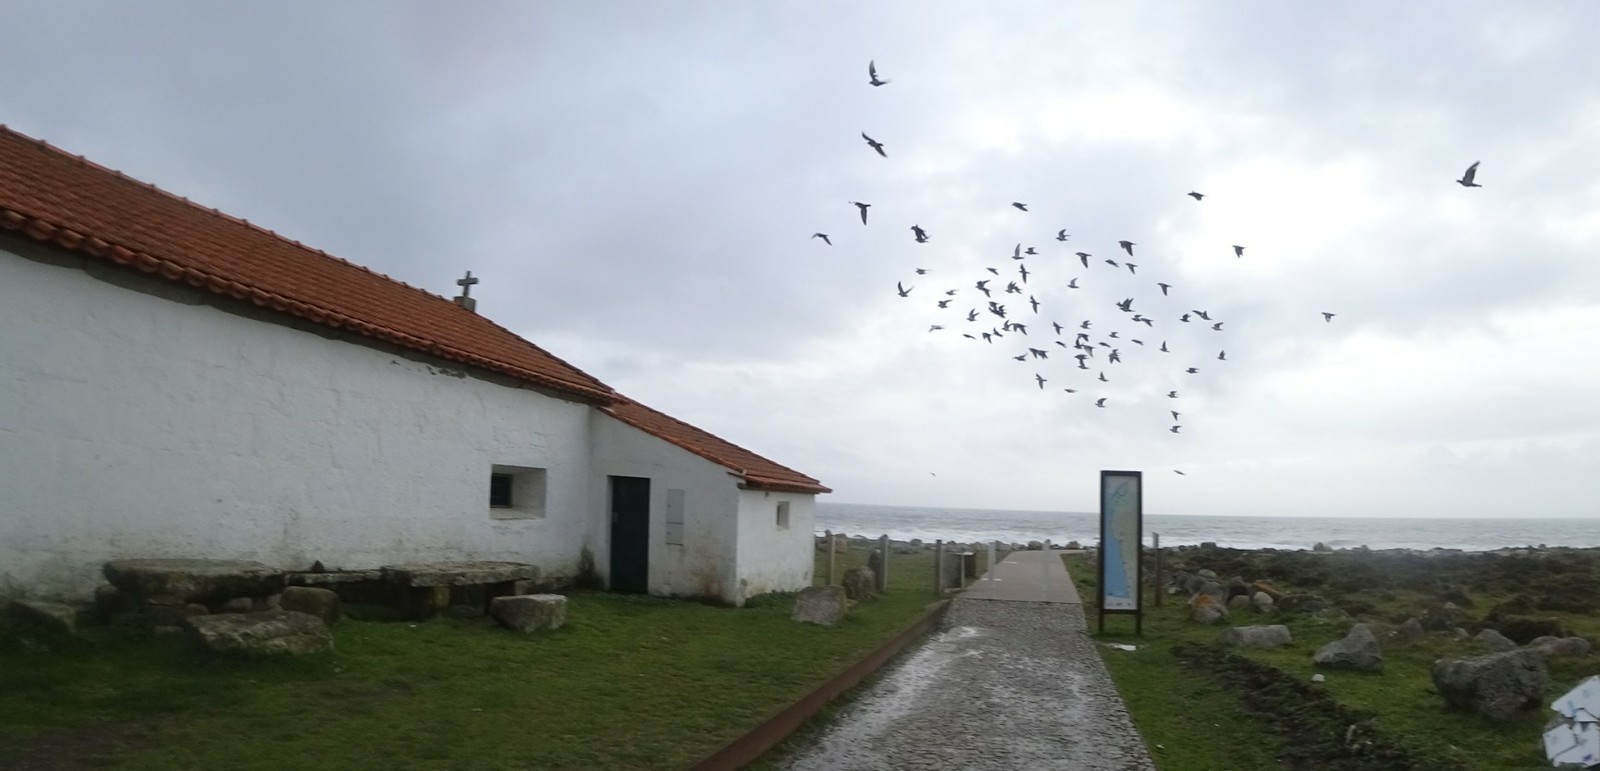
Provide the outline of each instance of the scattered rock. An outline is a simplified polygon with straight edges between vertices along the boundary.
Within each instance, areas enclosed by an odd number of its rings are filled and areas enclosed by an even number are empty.
[[[1415,643],[1423,637],[1425,632],[1423,627],[1419,619],[1415,617],[1410,617],[1395,630],[1395,639],[1403,643]]]
[[[1232,595],[1227,602],[1227,606],[1230,611],[1242,610],[1251,607],[1251,601],[1246,595]]]
[[[1497,651],[1508,651],[1517,647],[1516,643],[1493,629],[1484,628],[1473,639],[1484,646]]]
[[[1383,659],[1380,646],[1367,624],[1355,624],[1344,638],[1328,643],[1317,650],[1313,657],[1314,664],[1334,668],[1344,668],[1365,671],[1382,671]]]
[[[1330,552],[1333,550],[1321,541],[1315,543],[1312,547],[1312,552]]]
[[[1283,598],[1286,594],[1272,586],[1270,582],[1263,580],[1258,580],[1250,584],[1256,593],[1265,593],[1275,602]]]
[[[855,567],[846,571],[842,577],[841,584],[848,598],[857,601],[870,598],[876,596],[876,575],[870,567]]]
[[[490,601],[489,614],[503,627],[522,633],[559,629],[566,621],[567,600],[565,596],[553,594],[534,594],[528,595],[495,597]]]
[[[1228,587],[1228,592],[1230,599],[1236,596],[1240,596],[1244,597],[1248,600],[1253,593],[1249,584],[1241,577],[1236,576],[1230,580]]]
[[[283,610],[310,614],[321,618],[327,625],[331,626],[339,622],[342,616],[339,596],[331,590],[304,586],[291,586],[284,589],[280,597],[280,606]]]
[[[1590,641],[1582,637],[1573,636],[1562,638],[1549,638],[1542,641],[1536,640],[1529,644],[1528,648],[1546,657],[1582,657],[1588,655],[1593,647]]]
[[[67,636],[76,635],[76,610],[70,606],[56,603],[26,600],[13,600],[10,605],[10,615],[16,623],[52,634]]]
[[[1203,593],[1197,593],[1190,600],[1191,611],[1190,616],[1191,621],[1205,625],[1213,624],[1228,617],[1228,610],[1214,595]]]
[[[240,655],[300,655],[332,651],[333,645],[332,636],[326,624],[317,616],[278,610],[244,614],[221,614],[187,617],[183,624],[192,640],[201,648],[214,653]]]
[[[103,565],[103,573],[111,584],[135,597],[146,598],[161,596],[174,597],[184,602],[219,602],[235,596],[261,596],[278,592],[285,584],[285,574],[281,571],[255,561],[191,559],[128,559],[109,561]]]
[[[797,593],[791,617],[795,621],[817,624],[830,627],[836,625],[845,615],[848,605],[848,599],[843,586],[813,586],[804,589]]]
[[[1316,613],[1324,610],[1330,606],[1320,595],[1305,593],[1295,593],[1286,595],[1276,600],[1278,606],[1282,611],[1291,612]]]
[[[1326,676],[1320,673],[1312,674],[1311,681],[1314,683],[1322,683],[1326,681]]]
[[[1554,618],[1502,615],[1493,620],[1500,633],[1515,642],[1520,644],[1529,642],[1541,636],[1562,637],[1567,634],[1559,619]]]
[[[1195,590],[1197,594],[1201,594],[1209,596],[1216,600],[1220,604],[1225,603],[1229,596],[1226,589],[1219,583],[1207,580],[1202,580],[1200,584]]]
[[[1211,580],[1216,580],[1218,576],[1213,570],[1202,568],[1196,572],[1200,577]]]
[[[1436,690],[1451,709],[1475,711],[1493,719],[1507,719],[1518,712],[1536,708],[1542,704],[1549,681],[1548,672],[1541,658],[1531,650],[1516,650],[1471,658],[1435,661],[1432,670],[1432,679]]]
[[[1288,627],[1284,625],[1234,626],[1219,633],[1216,642],[1219,645],[1266,649],[1277,648],[1292,642],[1292,636]]]
[[[1257,591],[1252,598],[1252,603],[1257,611],[1264,613],[1274,610],[1274,601],[1273,597],[1265,592]]]

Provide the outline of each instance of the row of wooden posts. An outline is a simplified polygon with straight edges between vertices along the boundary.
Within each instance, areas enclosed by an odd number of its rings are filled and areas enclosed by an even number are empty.
[[[887,592],[890,543],[888,535],[882,535],[877,541],[876,550],[879,555],[879,569],[875,571],[875,588],[880,593]],[[1163,593],[1161,589],[1162,554],[1159,533],[1152,533],[1154,605],[1162,606]],[[936,593],[942,593],[948,588],[944,582],[945,541],[941,540],[936,541],[933,580]],[[836,577],[836,544],[834,534],[828,529],[825,533],[826,549],[826,585],[834,585]],[[998,542],[991,542],[988,547],[987,570],[994,570]],[[1050,550],[1050,543],[1047,539],[1044,543],[1046,551]]]

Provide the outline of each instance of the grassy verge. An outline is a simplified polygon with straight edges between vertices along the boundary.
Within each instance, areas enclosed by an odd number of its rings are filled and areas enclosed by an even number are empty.
[[[1189,623],[1183,596],[1165,596],[1163,608],[1147,603],[1143,639],[1132,636],[1132,618],[1108,617],[1106,640],[1140,644],[1135,654],[1103,648],[1103,657],[1149,745],[1166,745],[1156,756],[1163,769],[1323,767],[1381,767],[1372,765],[1335,765],[1341,745],[1360,744],[1362,737],[1409,760],[1389,762],[1391,768],[1513,769],[1546,767],[1539,738],[1548,713],[1540,709],[1499,722],[1473,714],[1446,711],[1431,682],[1431,665],[1436,659],[1478,655],[1488,651],[1473,643],[1435,632],[1410,645],[1384,639],[1384,633],[1406,618],[1440,606],[1444,595],[1467,607],[1461,623],[1471,630],[1490,608],[1515,597],[1505,586],[1483,578],[1485,567],[1439,562],[1432,566],[1369,564],[1389,557],[1303,556],[1325,570],[1291,569],[1286,556],[1277,555],[1277,573],[1297,576],[1311,586],[1274,581],[1283,590],[1314,590],[1345,611],[1314,614],[1237,612],[1231,621],[1239,625],[1277,623],[1289,626],[1295,642],[1278,650],[1234,652],[1251,662],[1267,666],[1281,680],[1269,686],[1267,674],[1248,666],[1219,663],[1231,654],[1209,647],[1221,628]],[[1314,669],[1310,655],[1320,646],[1341,636],[1357,621],[1371,623],[1384,641],[1385,671],[1373,674]],[[1249,744],[1277,745],[1247,763],[1205,731],[1195,731],[1196,708],[1208,700],[1224,739],[1250,735]],[[1315,739],[1285,728],[1285,711],[1302,726],[1317,722],[1307,694],[1326,695],[1344,711],[1324,728],[1339,735]],[[1550,658],[1551,697],[1600,669],[1594,654],[1584,658]],[[1592,636],[1600,631],[1600,619],[1578,612],[1539,611],[1575,634]],[[1067,557],[1067,564],[1093,615],[1094,563],[1083,557]],[[1266,566],[1223,564],[1218,573],[1273,577]],[[1329,752],[1318,765],[1294,751],[1320,742]],[[1202,657],[1199,666],[1186,664],[1173,652],[1176,645],[1185,658]],[[1271,690],[1281,691],[1278,702],[1268,702],[1258,694]],[[1321,670],[1327,682],[1312,686],[1310,677]],[[1346,722],[1359,724],[1350,742]],[[1457,567],[1463,580],[1450,581]],[[1537,595],[1535,582],[1522,585]]]
[[[840,626],[829,629],[789,621],[792,596],[769,596],[740,609],[640,596],[581,593],[569,595],[569,624],[556,632],[527,636],[508,633],[483,620],[438,619],[420,624],[345,621],[335,629],[336,653],[290,660],[236,660],[196,656],[179,640],[130,638],[108,629],[89,629],[83,641],[49,642],[0,627],[0,767],[169,769],[188,768],[496,769],[501,768],[681,768],[743,733],[912,623],[935,597],[931,590],[931,555],[905,555],[892,564],[890,594],[859,605]]]

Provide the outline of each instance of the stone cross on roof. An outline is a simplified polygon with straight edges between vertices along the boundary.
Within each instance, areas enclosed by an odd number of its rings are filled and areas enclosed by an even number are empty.
[[[470,290],[471,286],[479,283],[480,279],[473,277],[470,270],[467,270],[464,278],[456,280],[457,284],[462,287],[462,294],[453,299],[457,304],[470,311],[475,311],[476,300],[470,297]]]

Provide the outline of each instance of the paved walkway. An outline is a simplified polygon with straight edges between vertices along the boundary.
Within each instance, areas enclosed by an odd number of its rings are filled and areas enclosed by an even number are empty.
[[[1056,552],[1014,552],[993,570],[994,582],[981,579],[954,601],[939,632],[892,664],[813,744],[786,767],[798,771],[933,769],[1062,769],[1098,771],[1153,771],[1154,767],[1087,633],[1082,607]]]

